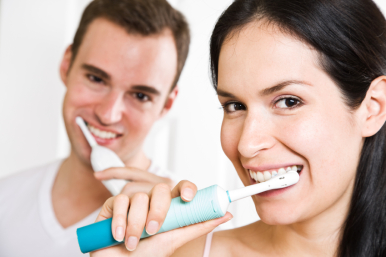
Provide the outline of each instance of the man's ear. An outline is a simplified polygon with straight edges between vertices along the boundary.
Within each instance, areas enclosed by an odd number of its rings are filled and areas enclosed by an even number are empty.
[[[72,55],[72,49],[71,51],[72,45],[71,45],[67,47],[63,56],[60,66],[60,75],[61,79],[66,86],[68,72],[70,67]]]
[[[368,90],[367,94],[363,103],[365,108],[366,119],[364,125],[362,129],[362,137],[368,137],[372,136],[378,132],[384,124],[386,120],[386,76],[381,76],[373,80]]]
[[[170,110],[174,103],[179,91],[178,85],[176,85],[174,89],[170,92],[168,97],[167,98],[165,102],[165,104],[162,111],[161,110],[160,118],[164,117]]]

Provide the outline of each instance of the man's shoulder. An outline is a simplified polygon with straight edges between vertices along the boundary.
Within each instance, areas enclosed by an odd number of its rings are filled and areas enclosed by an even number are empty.
[[[12,195],[16,192],[21,192],[26,193],[31,189],[39,187],[41,182],[44,177],[45,173],[57,165],[57,161],[53,163],[51,163],[23,170],[9,176],[0,179],[0,199],[9,196],[11,193]]]

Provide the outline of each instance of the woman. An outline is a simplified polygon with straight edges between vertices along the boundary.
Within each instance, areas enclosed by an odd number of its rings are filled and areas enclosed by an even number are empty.
[[[156,186],[150,196],[139,194],[130,199],[121,195],[106,202],[98,220],[113,216],[112,230],[116,240],[126,238],[125,244],[129,251],[122,245],[95,252],[93,256],[203,256],[204,249],[214,256],[386,256],[386,153],[385,149],[386,91],[386,25],[384,16],[371,0],[236,0],[220,17],[214,29],[211,40],[211,67],[214,85],[224,110],[221,138],[223,150],[234,165],[243,183],[248,185],[264,181],[281,169],[296,165],[300,174],[300,181],[292,187],[263,193],[252,197],[261,221],[236,229],[214,233],[212,241],[206,239],[206,234],[220,224],[230,219],[232,214],[226,214],[223,218],[160,234],[137,243],[143,227],[153,235],[162,224],[172,197],[180,196],[187,201],[192,199],[196,191],[195,185],[186,181],[182,182],[170,193],[164,184]],[[130,211],[126,228],[126,213],[130,204]]]

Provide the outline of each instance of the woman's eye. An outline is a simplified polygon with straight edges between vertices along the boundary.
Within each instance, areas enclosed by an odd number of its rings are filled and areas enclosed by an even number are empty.
[[[148,96],[142,93],[135,93],[135,97],[141,101],[144,102],[149,101],[150,99]]]
[[[301,100],[300,100],[296,98],[291,97],[287,97],[279,100],[275,103],[275,108],[288,109],[294,108],[301,104]]]
[[[93,82],[99,83],[103,83],[103,79],[100,78],[96,76],[92,75],[88,74],[90,75],[87,75],[88,79]]]
[[[245,110],[246,109],[244,105],[240,103],[234,102],[230,102],[232,103],[227,103],[223,105],[223,110],[224,108],[225,112],[230,113],[241,110]]]

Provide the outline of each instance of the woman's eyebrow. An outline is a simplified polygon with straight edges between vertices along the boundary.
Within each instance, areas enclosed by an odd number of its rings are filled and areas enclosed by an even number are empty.
[[[305,85],[311,86],[311,84],[303,81],[295,80],[289,80],[280,83],[274,86],[261,90],[259,93],[261,96],[266,96],[281,90],[287,86],[294,84]],[[230,93],[217,88],[217,90],[216,91],[218,96],[226,97],[231,98],[237,98],[236,96]]]
[[[293,80],[289,80],[280,83],[272,87],[271,87],[261,90],[259,94],[262,96],[266,96],[281,90],[285,87],[293,84],[304,85],[312,86],[308,83],[303,81]]]
[[[217,88],[216,92],[218,96],[226,97],[231,98],[237,98],[232,94]]]

